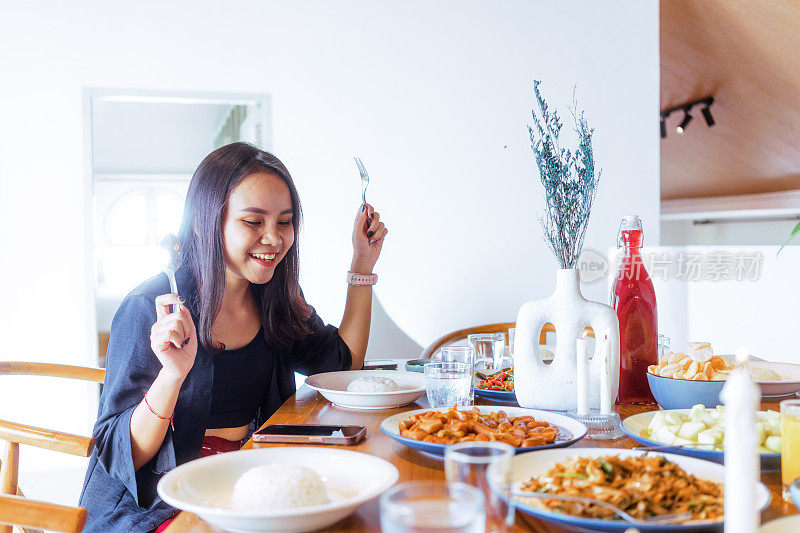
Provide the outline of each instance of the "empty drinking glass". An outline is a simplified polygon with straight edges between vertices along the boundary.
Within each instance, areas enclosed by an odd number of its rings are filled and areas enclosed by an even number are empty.
[[[460,362],[433,362],[424,365],[424,376],[428,403],[432,408],[457,406],[461,407],[474,405],[471,397],[473,372],[470,365]]]
[[[481,334],[472,334],[467,337],[469,343],[475,350],[475,357],[476,363],[482,362],[484,366],[482,368],[493,372],[502,369],[504,348],[505,344],[505,334],[501,333],[485,333]]]
[[[465,483],[482,491],[484,499],[487,532],[508,532],[512,530],[514,519],[514,511],[513,501],[510,497],[511,483],[511,462],[514,455],[514,447],[500,442],[483,442],[475,441],[455,444],[447,447],[445,453],[445,472],[447,481],[451,483],[458,482]]]
[[[418,533],[436,531],[458,533],[483,533],[485,523],[483,495],[479,490],[462,483],[449,483],[430,481],[419,481],[400,484],[386,491],[380,498],[380,518],[381,530],[385,533]]]
[[[472,346],[462,345],[451,345],[442,347],[436,359],[437,361],[448,362],[461,362],[469,365],[474,376],[475,364],[475,351]],[[470,396],[469,405],[474,404],[474,393],[471,387],[470,389]]]

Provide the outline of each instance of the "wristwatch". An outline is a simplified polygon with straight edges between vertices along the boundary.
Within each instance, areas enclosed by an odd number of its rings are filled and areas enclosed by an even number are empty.
[[[348,284],[355,286],[367,286],[376,285],[378,278],[377,274],[361,274],[350,272],[348,271],[346,280]]]

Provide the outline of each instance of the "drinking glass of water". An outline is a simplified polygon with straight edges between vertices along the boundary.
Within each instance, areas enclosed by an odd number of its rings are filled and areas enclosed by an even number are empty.
[[[466,345],[450,345],[442,347],[437,357],[437,361],[446,362],[458,362],[468,364],[474,376],[476,358],[474,347]],[[470,381],[469,403],[467,405],[474,405],[474,393],[471,386],[473,381]]]
[[[511,496],[511,464],[514,454],[514,448],[506,443],[474,441],[459,443],[448,446],[445,451],[445,473],[447,482],[462,482],[481,490],[485,501],[486,531],[494,533],[507,533],[513,530],[515,508]]]
[[[471,406],[472,379],[473,373],[471,366],[461,362],[433,362],[425,365],[424,370],[425,383],[428,402],[431,408],[459,406]]]
[[[380,518],[381,530],[385,533],[418,533],[435,531],[445,533],[483,533],[485,529],[484,500],[483,494],[480,490],[462,483],[448,483],[433,481],[419,481],[400,484],[386,491],[380,498]]]
[[[484,368],[493,372],[502,369],[505,341],[505,334],[501,333],[484,333],[480,334],[470,334],[467,338],[469,343],[475,350],[475,358],[476,362],[484,362]]]

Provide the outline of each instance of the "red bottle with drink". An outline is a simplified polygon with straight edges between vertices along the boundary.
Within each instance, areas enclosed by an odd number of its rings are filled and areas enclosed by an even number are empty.
[[[624,253],[619,271],[612,287],[611,305],[617,313],[620,331],[620,375],[618,401],[621,404],[656,404],[647,381],[647,366],[658,364],[658,342],[656,298],[652,282],[643,264],[640,252],[643,240],[641,219],[636,215],[624,217],[621,223],[618,238],[618,246],[623,247]]]

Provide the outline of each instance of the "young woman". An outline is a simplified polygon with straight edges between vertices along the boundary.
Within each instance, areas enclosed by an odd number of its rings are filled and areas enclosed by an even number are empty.
[[[93,436],[96,441],[79,503],[89,511],[85,531],[152,531],[175,512],[156,495],[158,478],[175,466],[203,455],[238,449],[250,428],[262,424],[295,390],[294,371],[305,374],[362,368],[370,326],[372,270],[388,230],[370,205],[361,206],[352,236],[354,251],[349,280],[345,311],[340,327],[326,326],[304,299],[298,283],[298,235],[301,219],[300,201],[288,170],[276,157],[245,143],[234,143],[213,151],[197,168],[189,188],[180,233],[183,261],[176,274],[179,295],[170,294],[167,277],[162,273],[141,285],[125,298],[113,320],[107,358],[106,377]],[[169,312],[172,304],[178,305],[178,312]]]

